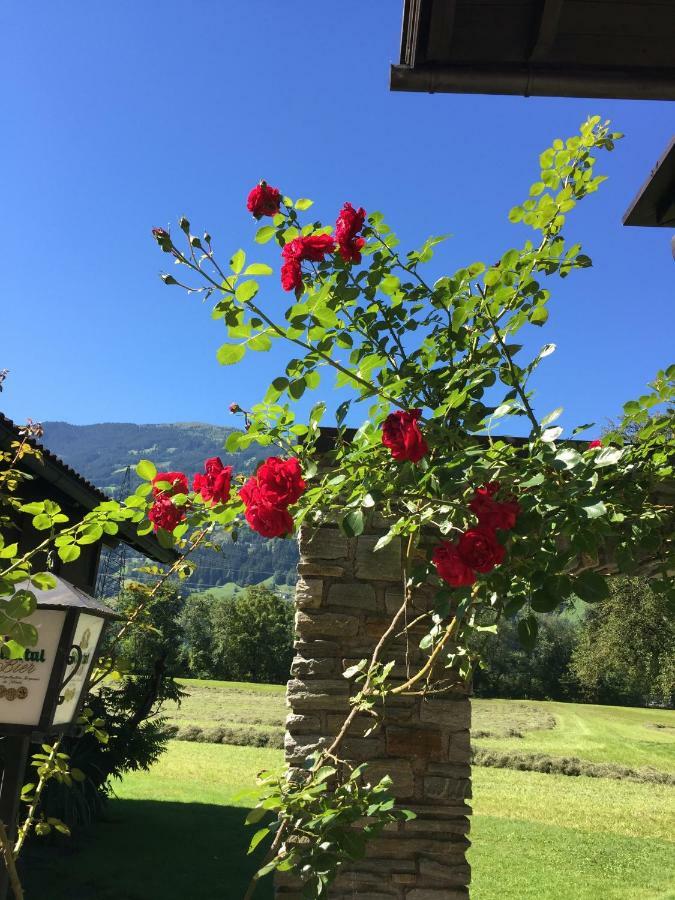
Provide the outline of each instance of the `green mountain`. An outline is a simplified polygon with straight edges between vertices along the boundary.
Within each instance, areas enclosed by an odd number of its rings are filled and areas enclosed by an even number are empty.
[[[80,426],[62,422],[43,422],[44,430],[43,443],[78,472],[115,498],[134,490],[139,481],[133,468],[141,458],[151,459],[160,470],[184,471],[191,478],[194,473],[202,470],[205,458],[218,456],[237,473],[251,473],[259,459],[266,454],[258,446],[232,454],[222,449],[228,434],[235,429],[201,423],[154,424],[106,423]],[[225,537],[221,553],[207,551],[196,556],[198,567],[194,575],[185,585],[187,590],[201,591],[232,584],[242,585],[257,584],[264,580],[279,585],[295,584],[298,548],[294,540],[267,540],[244,528],[239,532],[236,542]]]

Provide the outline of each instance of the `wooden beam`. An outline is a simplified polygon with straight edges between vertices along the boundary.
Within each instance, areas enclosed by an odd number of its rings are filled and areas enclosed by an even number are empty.
[[[541,0],[542,6],[537,31],[529,57],[533,61],[539,61],[547,57],[555,41],[557,33],[564,0]]]
[[[649,68],[565,67],[546,65],[523,64],[503,65],[474,64],[468,65],[392,66],[390,72],[390,89],[395,91],[492,94],[503,95],[578,97],[588,98],[616,98],[636,100],[675,100],[675,69]]]

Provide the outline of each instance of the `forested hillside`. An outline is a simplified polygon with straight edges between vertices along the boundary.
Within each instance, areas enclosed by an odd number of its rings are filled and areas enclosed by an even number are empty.
[[[219,455],[224,464],[233,466],[237,473],[250,473],[262,454],[259,447],[232,454],[222,449],[226,438],[233,429],[202,423],[151,424],[105,423],[82,426],[50,421],[43,423],[45,431],[43,441],[46,446],[79,472],[113,497],[117,497],[127,477],[131,491],[139,482],[133,468],[141,458],[151,459],[159,469],[184,471],[190,476],[201,469],[206,458]],[[186,586],[189,590],[200,590],[233,582],[240,585],[256,584],[270,578],[277,584],[293,584],[296,578],[297,546],[294,540],[267,540],[243,528],[236,543],[225,537],[221,554],[209,552],[199,555],[197,572]]]

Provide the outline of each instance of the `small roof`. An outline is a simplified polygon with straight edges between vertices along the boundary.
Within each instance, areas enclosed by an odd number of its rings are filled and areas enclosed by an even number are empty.
[[[391,90],[406,91],[648,99],[675,99],[675,18],[673,0],[404,0],[400,63],[391,67]]]
[[[44,590],[35,588],[28,580],[16,585],[17,590],[27,590],[34,594],[37,600],[38,608],[61,610],[79,609],[81,611],[108,618],[121,618],[118,614],[106,605],[92,597],[63,578],[55,576],[56,587]]]
[[[42,458],[38,459],[32,454],[21,459],[21,467],[37,478],[43,479],[88,511],[111,498],[84,477],[46,447],[30,437],[27,441],[34,447],[40,450]],[[171,548],[162,548],[153,535],[138,535],[133,525],[121,522],[118,534],[119,539],[153,560],[164,563],[173,563],[178,555]],[[10,419],[0,413],[0,446],[6,445],[11,440],[21,439],[18,426]],[[110,537],[106,542],[111,543]]]
[[[623,224],[627,226],[670,227],[675,226],[675,137],[673,137],[623,217]],[[675,19],[675,6],[672,14]],[[675,45],[673,51],[675,57]]]

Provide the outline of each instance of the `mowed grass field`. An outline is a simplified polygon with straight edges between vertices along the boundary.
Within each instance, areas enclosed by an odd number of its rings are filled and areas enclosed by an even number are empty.
[[[243,826],[244,813],[254,802],[256,772],[283,766],[282,752],[270,748],[172,741],[169,750],[148,773],[131,773],[116,787],[118,798],[110,803],[107,820],[59,854],[32,855],[25,879],[28,897],[47,897],[51,900],[238,900],[256,863],[245,851],[251,830]],[[474,810],[469,858],[473,869],[472,900],[652,900],[675,900],[675,787],[602,778],[577,777],[476,767],[473,774]],[[482,735],[478,743],[534,752],[545,752],[667,771],[675,771],[675,712],[516,701],[475,701],[474,731]],[[200,721],[212,728],[211,712],[219,710],[223,725],[276,729],[285,714],[282,688],[209,682],[187,683],[191,696],[179,712],[185,723]],[[269,882],[258,889],[261,900],[272,898]]]
[[[675,712],[670,710],[644,709],[540,701],[488,700],[475,699],[472,704],[473,714],[472,728],[474,744],[478,747],[524,753],[543,753],[553,756],[575,756],[594,763],[609,763],[636,768],[650,768],[675,773]],[[218,730],[226,732],[220,740],[226,743],[265,744],[281,746],[286,709],[284,686],[200,680],[178,679],[187,695],[179,706],[166,707],[169,722],[179,729],[179,736],[185,735],[188,729],[200,729],[196,739],[208,741],[219,737]]]

